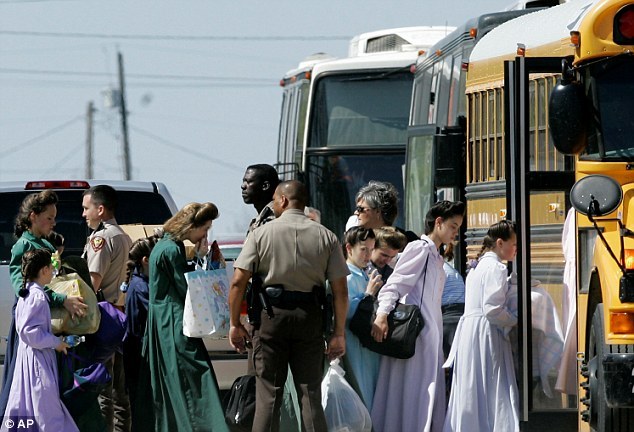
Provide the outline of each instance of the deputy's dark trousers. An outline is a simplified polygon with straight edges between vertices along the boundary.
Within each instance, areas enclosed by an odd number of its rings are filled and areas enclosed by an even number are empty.
[[[260,329],[256,331],[253,339],[256,376],[256,410],[252,432],[279,431],[279,412],[283,397],[283,392],[289,365],[292,372],[300,404],[303,425],[306,432],[328,432],[321,402],[321,382],[323,374],[324,356],[324,340],[322,334],[322,316],[318,305],[314,303],[302,303],[292,308],[274,307],[275,318],[271,319],[263,311]]]
[[[123,357],[121,353],[115,352],[111,358],[103,363],[112,377],[112,380],[104,390],[100,393],[99,400],[102,412],[106,420],[107,427],[107,431],[129,432],[131,426],[129,397],[126,390]]]

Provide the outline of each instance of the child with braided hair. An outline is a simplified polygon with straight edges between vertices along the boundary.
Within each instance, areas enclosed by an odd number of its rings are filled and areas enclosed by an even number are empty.
[[[507,306],[510,291],[507,279],[508,273],[506,262],[512,261],[516,254],[517,242],[515,225],[512,221],[502,220],[490,226],[484,238],[477,265],[468,275],[466,281],[464,314],[459,322],[448,359],[444,366],[453,366],[452,387],[443,432],[452,432],[465,430],[519,432],[519,395],[516,381],[511,344],[507,333],[517,324],[517,317]]]
[[[159,237],[155,235],[145,238],[140,238],[133,242],[128,255],[126,279],[122,288],[126,293],[126,302],[127,332],[123,343],[125,376],[130,402],[132,418],[132,430],[138,431],[154,429],[152,409],[148,409],[148,398],[152,398],[149,391],[151,384],[147,362],[142,355],[142,345],[147,321],[149,297],[149,260],[150,254]]]
[[[50,310],[44,288],[52,279],[53,271],[51,253],[47,248],[28,250],[22,257],[21,269],[23,280],[16,309],[16,327],[19,338],[16,360],[15,371],[11,385],[3,426],[7,425],[7,418],[15,422],[31,420],[35,422],[36,429],[43,432],[50,431],[77,431],[78,429],[68,411],[60,399],[56,356],[54,351],[66,353],[68,345],[52,333]]]

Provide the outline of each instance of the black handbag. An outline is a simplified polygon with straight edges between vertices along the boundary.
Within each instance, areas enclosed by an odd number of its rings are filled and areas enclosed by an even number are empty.
[[[398,303],[395,308],[388,316],[388,324],[389,328],[387,338],[382,342],[377,342],[371,335],[372,325],[376,317],[377,303],[372,296],[366,296],[360,302],[349,324],[350,330],[357,336],[364,347],[380,354],[401,359],[411,358],[415,352],[416,339],[424,326],[423,318],[419,307],[414,305]]]
[[[350,331],[358,338],[364,347],[379,354],[401,359],[411,358],[415,353],[416,340],[424,326],[424,321],[419,306],[410,304],[397,303],[395,307],[388,316],[388,334],[386,339],[378,343],[371,335],[372,326],[375,320],[378,303],[372,296],[366,296],[360,302],[349,324]],[[423,273],[426,279],[427,264],[429,256],[427,256]],[[423,291],[421,295],[421,303],[423,297],[425,282],[424,278],[423,283]]]
[[[254,418],[256,397],[255,394],[255,385],[256,377],[253,375],[246,375],[237,378],[232,385],[229,393],[227,397],[225,412],[225,420],[229,428],[233,432],[251,432]]]

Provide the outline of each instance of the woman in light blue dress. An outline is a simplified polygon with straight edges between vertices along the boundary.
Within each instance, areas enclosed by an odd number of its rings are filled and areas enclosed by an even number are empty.
[[[345,233],[345,250],[350,274],[347,278],[349,302],[346,330],[346,352],[347,362],[356,383],[365,406],[370,410],[372,406],[375,389],[379,371],[380,355],[363,347],[358,339],[349,329],[349,322],[353,316],[361,300],[366,296],[375,296],[382,284],[381,276],[376,269],[372,270],[369,275],[363,270],[368,266],[375,241],[375,236],[372,230],[354,226]]]

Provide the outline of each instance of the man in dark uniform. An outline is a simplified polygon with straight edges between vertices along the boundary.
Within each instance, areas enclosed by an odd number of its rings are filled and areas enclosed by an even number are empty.
[[[87,260],[93,287],[97,293],[101,292],[105,300],[113,304],[122,310],[125,303],[125,297],[119,288],[126,278],[126,263],[132,242],[130,238],[120,227],[117,223],[114,214],[117,202],[116,192],[112,187],[105,185],[97,185],[84,192],[82,204],[84,217],[89,227],[93,230],[84,249],[84,254]],[[106,422],[108,431],[130,431],[130,408],[129,401],[125,387],[125,378],[123,368],[123,356],[116,351],[113,356],[104,364],[113,378],[112,381],[100,395],[100,403]]]
[[[241,353],[252,339],[240,321],[240,309],[246,286],[254,268],[262,280],[271,304],[272,319],[267,316],[267,311],[262,311],[260,328],[255,331],[252,341],[255,355],[256,381],[256,412],[252,431],[279,430],[279,412],[287,370],[290,365],[300,399],[303,426],[306,431],[327,431],[326,423],[321,403],[321,385],[324,361],[324,345],[321,308],[315,292],[329,281],[333,293],[335,324],[334,333],[328,342],[326,353],[331,360],[345,353],[344,325],[348,306],[346,277],[349,272],[340,246],[334,233],[307,218],[303,211],[307,201],[307,193],[304,185],[297,181],[286,181],[278,186],[273,197],[273,207],[276,219],[255,230],[249,235],[241,253],[234,265],[234,275],[231,285],[229,302],[231,314],[230,343]]]
[[[259,214],[250,222],[248,232],[276,218],[275,217],[272,205],[272,198],[275,190],[279,183],[278,173],[273,166],[266,164],[255,164],[247,167],[243,178],[241,187],[242,191],[242,197],[245,204],[252,204]]]

